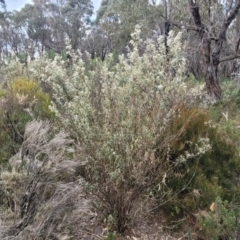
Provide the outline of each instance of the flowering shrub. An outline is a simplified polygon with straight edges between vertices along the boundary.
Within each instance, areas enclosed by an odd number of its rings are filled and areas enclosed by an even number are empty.
[[[156,42],[149,40],[143,42],[140,37],[141,27],[137,26],[131,40],[127,56],[119,56],[119,62],[115,64],[114,55],[109,55],[104,62],[96,60],[91,68],[86,68],[86,64],[82,59],[81,54],[73,52],[69,46],[67,51],[71,61],[67,61],[57,55],[54,60],[44,57],[28,63],[27,73],[31,79],[35,79],[47,91],[51,94],[53,104],[51,108],[55,113],[58,120],[77,142],[80,150],[79,159],[87,163],[82,172],[90,185],[90,189],[101,201],[102,212],[107,216],[114,216],[114,226],[119,232],[123,232],[131,219],[133,208],[144,194],[148,194],[155,188],[165,184],[167,179],[173,175],[176,168],[183,163],[177,160],[173,165],[169,156],[173,142],[183,131],[179,129],[174,132],[169,131],[168,126],[181,110],[180,105],[189,105],[195,102],[195,97],[201,97],[201,92],[198,88],[194,89],[187,88],[185,76],[185,60],[182,53],[183,46],[180,33],[175,36],[171,31],[168,40],[168,52],[166,53],[164,38],[160,37]],[[211,149],[207,137],[200,139],[194,153],[197,157]],[[188,160],[188,156],[181,155],[182,159]],[[139,52],[140,45],[144,51]]]
[[[190,97],[186,97],[187,93],[192,91],[186,89],[185,78],[184,74],[185,68],[185,61],[182,54],[181,33],[176,36],[171,32],[169,39],[170,50],[167,56],[163,38],[159,38],[157,44],[149,40],[146,44],[145,54],[140,55],[138,51],[138,46],[142,43],[140,37],[140,28],[137,27],[130,43],[132,48],[126,58],[120,55],[119,63],[115,66],[112,65],[112,55],[109,55],[105,62],[97,61],[93,71],[86,72],[85,63],[79,54],[75,53],[68,47],[68,52],[72,59],[72,64],[70,69],[68,63],[58,56],[52,61],[46,58],[41,58],[33,62],[29,63],[29,73],[32,78],[44,83],[48,90],[52,95],[55,106],[54,111],[61,116],[65,116],[63,124],[77,134],[79,139],[80,134],[89,130],[90,117],[94,120],[98,121],[100,112],[103,119],[107,117],[106,121],[107,125],[113,116],[116,120],[120,114],[119,121],[126,121],[135,118],[133,108],[138,107],[135,112],[140,111],[147,114],[141,117],[141,121],[148,121],[153,118],[157,119],[164,116],[163,123],[166,124],[169,118],[174,114],[174,110],[173,106],[180,102],[186,101],[192,101]]]
[[[195,101],[191,91],[186,87],[184,74],[185,70],[185,60],[182,53],[181,33],[175,36],[171,31],[168,41],[169,49],[167,55],[163,37],[159,38],[157,42],[150,40],[144,43],[140,38],[140,27],[137,26],[132,38],[127,56],[120,56],[118,64],[114,65],[114,59],[112,55],[108,56],[104,62],[97,60],[89,72],[85,67],[85,63],[82,59],[80,54],[72,52],[71,48],[66,49],[71,57],[71,62],[64,61],[60,56],[56,56],[53,61],[44,57],[29,63],[28,72],[32,78],[40,82],[52,95],[53,105],[52,109],[63,126],[70,131],[71,135],[77,140],[81,150],[80,158],[87,163],[84,172],[85,178],[89,181],[92,191],[100,199],[106,215],[114,215],[116,220],[115,226],[119,232],[123,232],[131,218],[131,211],[139,198],[144,193],[148,192],[157,185],[162,183],[165,178],[170,176],[176,166],[171,165],[168,157],[169,149],[174,138],[180,133],[166,132],[168,124],[178,111],[179,103],[188,104]],[[144,53],[140,54],[138,50],[140,45],[145,47]],[[200,154],[203,154],[210,148],[206,147]]]

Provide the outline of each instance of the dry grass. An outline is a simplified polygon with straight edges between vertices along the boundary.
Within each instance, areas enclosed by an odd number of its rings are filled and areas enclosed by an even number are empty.
[[[72,140],[68,138],[68,135],[62,132],[54,135],[51,126],[48,122],[40,121],[34,121],[27,124],[22,146],[17,154],[11,158],[9,162],[11,171],[6,169],[1,172],[1,215],[0,213],[1,224],[0,235],[2,239],[70,239],[72,235],[78,235],[79,227],[82,223],[92,218],[92,213],[90,210],[89,200],[85,199],[85,195],[82,185],[82,181],[77,172],[82,163],[67,158],[71,157],[74,160],[74,150],[72,144]]]

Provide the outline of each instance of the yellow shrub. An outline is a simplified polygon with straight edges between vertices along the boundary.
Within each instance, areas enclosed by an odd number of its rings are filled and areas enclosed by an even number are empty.
[[[36,82],[32,80],[24,78],[18,78],[7,84],[7,95],[8,101],[12,100],[12,104],[17,106],[21,108],[23,107],[28,109],[28,110],[32,112],[35,117],[46,118],[52,118],[54,115],[52,111],[49,108],[51,101],[49,94],[42,92],[40,88]]]
[[[0,106],[1,104],[0,121],[1,130],[0,139],[0,163],[6,162],[11,156],[17,152],[22,143],[26,124],[34,118],[47,119],[52,119],[54,116],[54,114],[49,108],[51,101],[49,94],[43,93],[37,83],[29,79],[19,78],[7,83],[6,87],[1,92],[0,88]]]

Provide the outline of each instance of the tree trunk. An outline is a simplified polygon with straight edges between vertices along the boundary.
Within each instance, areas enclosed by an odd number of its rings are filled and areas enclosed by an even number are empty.
[[[220,56],[222,49],[223,44],[226,38],[226,34],[229,27],[232,22],[236,17],[239,12],[240,6],[240,0],[236,0],[234,6],[227,12],[220,28],[218,36],[215,35],[212,29],[203,24],[199,10],[199,8],[196,0],[188,0],[191,13],[197,31],[202,42],[201,47],[201,54],[203,58],[203,64],[207,89],[210,96],[216,99],[220,99],[222,94],[221,88],[219,84],[218,75],[217,76],[219,63],[224,61],[233,59],[240,56],[237,54],[232,55],[234,56],[229,56],[223,59],[220,59]],[[238,50],[240,43],[240,37],[236,45],[236,51]],[[209,17],[211,17],[211,10],[209,5]],[[213,49],[210,48],[214,45]]]
[[[189,4],[192,16],[195,24],[197,28],[197,31],[202,42],[200,49],[202,59],[204,76],[208,93],[211,97],[217,99],[221,99],[222,92],[221,88],[219,84],[218,75],[218,71],[220,52],[220,48],[214,51],[212,51],[211,46],[211,38],[209,38],[209,34],[208,30],[204,24],[202,23],[200,14],[198,6],[193,0],[189,0]]]
[[[169,47],[167,42],[170,30],[169,11],[170,13],[169,5],[167,1],[165,0],[163,0],[164,8],[164,42],[165,46],[166,52],[167,55],[169,51]]]
[[[219,100],[221,99],[222,93],[221,86],[220,88],[219,81],[217,75],[218,70],[218,66],[217,66],[213,64],[209,64],[205,78],[206,85],[208,93],[211,97],[216,99]]]
[[[219,56],[221,54],[213,56],[211,53],[211,40],[206,38],[204,33],[201,38],[203,42],[201,48],[201,54],[203,58],[202,60],[203,62],[203,68],[204,76],[208,93],[211,97],[217,99],[221,99],[222,92],[221,88],[219,84],[218,76]]]

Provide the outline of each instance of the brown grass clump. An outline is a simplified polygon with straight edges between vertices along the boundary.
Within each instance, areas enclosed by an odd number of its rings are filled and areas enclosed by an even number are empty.
[[[82,235],[78,232],[85,229],[83,227],[79,228],[83,220],[89,221],[92,216],[89,205],[89,201],[85,197],[82,180],[77,176],[77,172],[81,164],[68,160],[69,157],[73,158],[74,150],[72,143],[67,134],[63,133],[53,134],[50,123],[44,121],[32,121],[27,124],[22,145],[18,153],[9,160],[10,168],[1,171],[1,180],[0,184],[1,198],[1,212],[0,216],[1,220],[1,229],[0,233],[1,239],[69,239],[72,237]]]

